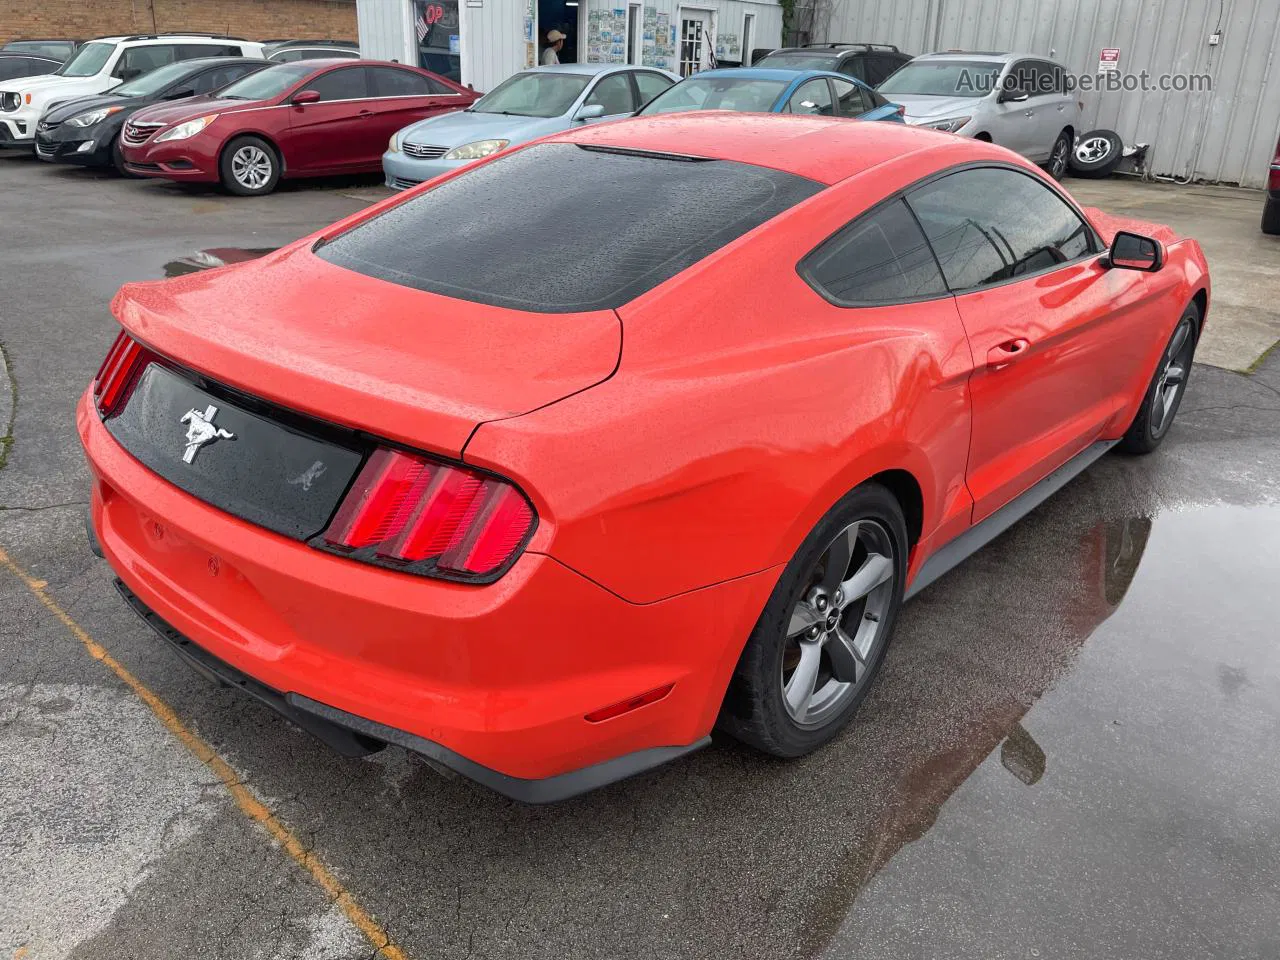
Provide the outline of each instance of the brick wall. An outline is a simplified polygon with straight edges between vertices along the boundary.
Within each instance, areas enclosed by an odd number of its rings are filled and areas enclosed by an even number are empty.
[[[0,22],[0,39],[19,39],[25,37],[75,37],[79,38],[136,33],[192,31],[225,33],[250,39],[279,38],[308,38],[357,39],[355,0],[87,0],[30,0],[2,6],[9,8]]]

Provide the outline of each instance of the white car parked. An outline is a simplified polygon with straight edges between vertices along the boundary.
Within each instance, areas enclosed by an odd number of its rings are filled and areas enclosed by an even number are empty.
[[[903,106],[907,123],[994,142],[1044,166],[1058,180],[1066,173],[1075,138],[1080,134],[1083,107],[1064,67],[1043,57],[1019,54],[950,52],[920,56],[903,66],[876,88],[884,97]]]
[[[263,44],[235,37],[207,34],[154,34],[97,38],[84,44],[53,74],[0,82],[0,147],[32,146],[39,118],[51,105],[74,98],[104,93],[124,82],[176,61],[215,56],[263,57]]]

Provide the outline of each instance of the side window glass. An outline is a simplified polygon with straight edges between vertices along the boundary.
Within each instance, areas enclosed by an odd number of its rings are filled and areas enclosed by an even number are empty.
[[[989,168],[956,172],[912,191],[907,198],[937,255],[948,284],[953,291],[968,290],[1036,273],[1096,252],[1092,231],[1068,204],[1046,186],[1028,175],[1005,169]]]
[[[161,66],[174,62],[176,58],[176,47],[172,45],[150,45],[126,49],[116,67],[114,75],[128,80],[143,75]]]
[[[833,79],[831,82],[835,89],[840,115],[846,117],[857,117],[874,108],[871,99],[863,88],[856,84],[845,80]]]
[[[421,97],[433,95],[434,91],[427,77],[409,71],[387,67],[369,67],[368,69],[372,82],[371,94],[376,97]]]
[[[791,97],[789,101],[790,112],[797,114],[803,114],[829,116],[834,115],[834,108],[828,85],[825,79],[809,81],[801,85]]]
[[[634,76],[639,93],[640,101],[643,105],[673,85],[670,79],[661,74],[650,71],[635,71]]]
[[[295,49],[288,49],[277,52],[268,58],[274,62],[294,62],[303,59],[307,51]]]
[[[319,92],[321,101],[328,101],[362,99],[369,95],[366,77],[366,70],[362,67],[336,69],[307,82],[304,88]]]
[[[893,303],[946,295],[948,291],[929,245],[904,201],[898,198],[858,218],[808,256],[801,264],[801,275],[830,299],[842,305],[869,305]]]
[[[620,72],[603,77],[597,84],[583,105],[603,105],[605,117],[632,112],[636,109],[630,83],[626,73]]]
[[[867,58],[863,56],[855,56],[847,58],[839,67],[837,71],[869,83],[866,67]]]

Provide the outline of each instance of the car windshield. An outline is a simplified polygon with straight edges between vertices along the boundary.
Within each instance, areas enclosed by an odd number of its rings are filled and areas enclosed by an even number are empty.
[[[514,75],[470,107],[470,112],[549,118],[564,114],[583,91],[591,79],[590,75],[550,72],[529,72]]]
[[[112,93],[123,97],[145,97],[156,93],[171,83],[179,80],[192,72],[191,66],[184,62],[175,62],[158,68],[116,88]]]
[[[265,68],[229,85],[217,95],[225,99],[258,100],[274,98],[307,76],[316,71],[317,67],[304,61],[282,64]]]
[[[56,71],[54,75],[72,77],[86,77],[96,75],[107,62],[115,48],[114,44],[98,42],[89,42],[82,47]]]
[[[803,51],[779,51],[767,55],[755,63],[755,67],[800,70],[835,70],[839,58],[838,54]]]
[[[948,97],[983,97],[995,90],[1003,64],[991,61],[917,60],[906,64],[879,86],[878,91],[887,96],[897,94]]]
[[[788,81],[731,77],[727,76],[707,77],[694,76],[671,87],[655,98],[639,112],[644,115],[699,110],[727,110],[743,112],[768,112],[787,86]]]

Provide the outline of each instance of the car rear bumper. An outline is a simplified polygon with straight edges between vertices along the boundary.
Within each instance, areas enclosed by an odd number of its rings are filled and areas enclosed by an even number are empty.
[[[448,583],[377,568],[331,555],[239,520],[194,498],[144,468],[111,437],[85,395],[77,411],[78,426],[93,475],[92,528],[109,564],[140,606],[203,652],[270,691],[277,701],[375,741],[398,743],[507,794],[529,801],[553,800],[638,771],[702,745],[709,733],[742,642],[772,588],[776,570],[649,604],[630,604],[545,555],[525,553],[505,577],[488,587]],[[668,684],[672,690],[661,700],[601,722],[587,722],[586,714]]]

